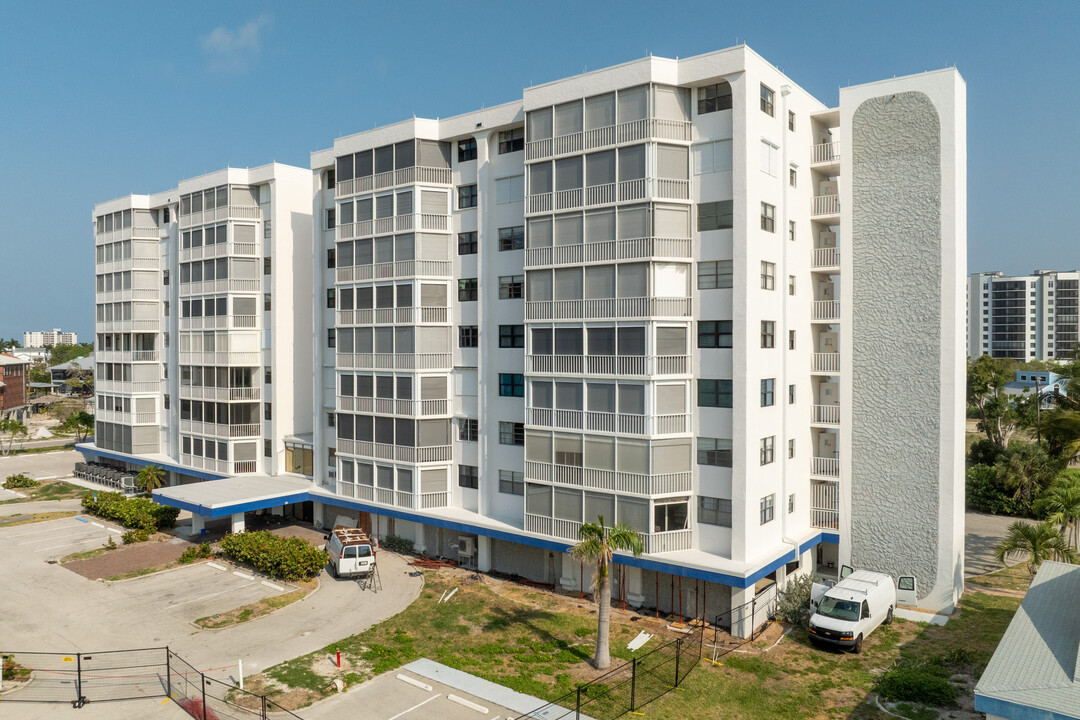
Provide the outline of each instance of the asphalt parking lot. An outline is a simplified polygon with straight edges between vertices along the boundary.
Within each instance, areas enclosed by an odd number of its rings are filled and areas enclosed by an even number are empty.
[[[0,550],[15,553],[28,553],[43,559],[57,559],[70,554],[102,547],[111,537],[115,543],[120,544],[123,530],[118,526],[79,516],[38,523],[7,528],[0,528]],[[9,506],[12,511],[18,511],[18,506]]]

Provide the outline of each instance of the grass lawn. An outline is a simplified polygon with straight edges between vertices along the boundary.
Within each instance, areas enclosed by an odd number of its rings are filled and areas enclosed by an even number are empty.
[[[28,515],[14,514],[6,517],[0,516],[0,527],[10,527],[71,517],[78,513],[74,511],[58,511],[56,512],[45,512]]]
[[[292,583],[298,586],[297,590],[264,599],[253,603],[247,604],[226,612],[195,620],[195,624],[203,628],[212,629],[219,629],[239,624],[268,614],[300,600],[317,588],[319,582],[313,579]]]
[[[424,656],[534,696],[553,700],[599,674],[585,661],[592,656],[595,631],[594,605],[495,580],[462,585],[462,576],[428,572],[421,596],[402,613],[373,628],[311,654],[282,663],[245,680],[245,686],[291,708],[301,707],[333,692],[334,677],[355,684]],[[771,649],[754,646],[722,657],[720,666],[713,666],[708,638],[703,659],[679,688],[643,708],[645,715],[658,719],[715,718],[890,718],[867,701],[877,677],[901,658],[910,661],[932,660],[963,649],[970,680],[960,686],[960,707],[950,710],[958,718],[972,705],[971,690],[1019,604],[1019,599],[968,591],[963,600],[963,609],[943,627],[900,621],[876,631],[868,638],[861,656],[812,648],[805,631],[797,628]],[[611,645],[614,665],[631,657],[625,644],[641,630],[659,634],[645,649],[658,646],[666,635],[665,626],[648,619],[631,622],[629,614],[613,613]],[[917,720],[937,717],[936,712],[909,703],[898,713]],[[455,586],[460,588],[449,603],[437,604],[442,593]],[[340,648],[343,667],[339,670],[329,659]]]
[[[1003,590],[1026,592],[1030,584],[1031,577],[1028,568],[1029,562],[1022,562],[995,572],[965,580],[968,585]]]
[[[58,480],[56,481],[44,481],[39,487],[17,490],[27,497],[0,501],[0,505],[23,503],[28,502],[47,501],[80,498],[86,493],[87,489]]]

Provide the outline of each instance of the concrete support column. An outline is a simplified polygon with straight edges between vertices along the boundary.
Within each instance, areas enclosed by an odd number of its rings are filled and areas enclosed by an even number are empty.
[[[201,536],[205,528],[205,518],[204,516],[192,513],[190,535],[193,537],[197,537]]]
[[[244,512],[232,514],[231,519],[230,531],[234,534],[244,532],[245,528]]]
[[[569,591],[592,592],[593,567],[591,563],[583,563],[566,552],[562,557],[562,569],[558,584],[564,589]]]
[[[755,596],[755,589],[753,585],[744,589],[732,587],[731,592],[731,634],[735,637],[746,639],[752,633],[754,626],[753,613],[754,607],[752,603]]]
[[[626,592],[625,596],[627,604],[637,608],[641,607],[645,599],[642,593],[642,572],[640,568],[628,566],[620,566],[620,573],[624,567],[625,570],[624,581],[626,585]]]
[[[318,502],[312,502],[313,514],[313,524],[317,530],[323,530],[326,526],[324,514],[325,504]]]
[[[485,536],[477,535],[477,569],[481,572],[488,572],[491,568],[491,538]]]
[[[775,572],[777,589],[782,591],[786,588],[787,578],[787,574],[786,565],[780,565]]]

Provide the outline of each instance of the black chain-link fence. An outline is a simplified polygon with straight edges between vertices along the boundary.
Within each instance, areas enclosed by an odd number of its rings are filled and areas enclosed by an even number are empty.
[[[679,686],[701,659],[704,631],[703,626],[696,626],[687,634],[658,647],[645,654],[619,666],[545,706],[519,716],[516,720],[579,720],[584,717],[597,720],[613,720],[629,712],[638,712],[640,708]]]

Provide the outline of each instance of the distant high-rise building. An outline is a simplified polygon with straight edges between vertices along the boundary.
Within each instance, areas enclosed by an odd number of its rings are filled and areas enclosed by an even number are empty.
[[[1080,270],[1066,271],[1040,270],[1026,276],[1007,276],[1000,272],[975,273],[969,276],[967,287],[967,351],[971,358],[987,355],[1024,361],[1039,360],[1070,360],[1075,357],[1080,315]]]
[[[23,347],[50,347],[61,344],[68,345],[74,345],[78,343],[77,333],[71,332],[64,332],[57,328],[50,331],[25,331],[23,337]]]

